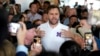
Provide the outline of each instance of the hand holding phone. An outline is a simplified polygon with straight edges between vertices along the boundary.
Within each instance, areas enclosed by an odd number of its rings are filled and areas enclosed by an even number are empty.
[[[32,51],[31,55],[35,55],[40,53],[42,50],[42,46],[40,42],[41,42],[39,37],[37,35],[34,39],[34,41],[31,46],[31,53]]]

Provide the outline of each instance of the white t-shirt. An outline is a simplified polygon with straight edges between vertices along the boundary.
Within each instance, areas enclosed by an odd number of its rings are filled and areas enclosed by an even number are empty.
[[[61,36],[61,30],[63,29],[68,30],[68,27],[60,23],[58,23],[58,24],[55,28],[51,28],[49,24],[49,22],[42,24],[38,27],[42,30],[45,31],[45,35],[46,36],[42,37],[41,42],[46,51],[50,51],[59,52],[59,49],[62,44],[63,43],[67,40],[72,40],[70,38],[66,38]]]
[[[30,13],[27,15],[31,22],[33,22],[33,21],[38,19],[42,19],[42,16],[41,15],[37,13],[34,15],[33,15]]]

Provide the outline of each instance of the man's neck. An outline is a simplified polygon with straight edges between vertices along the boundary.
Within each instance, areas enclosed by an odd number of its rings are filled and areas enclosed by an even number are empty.
[[[31,13],[33,16],[37,13],[32,13],[31,11]]]
[[[58,24],[59,23],[52,25],[54,24],[49,23],[49,24],[51,28],[55,28]]]

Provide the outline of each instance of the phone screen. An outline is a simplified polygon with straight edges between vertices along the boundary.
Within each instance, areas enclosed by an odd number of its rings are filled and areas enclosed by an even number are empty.
[[[36,36],[34,38],[34,43],[41,43],[40,37]]]
[[[86,49],[91,50],[92,50],[93,46],[93,39],[92,41],[93,37],[93,36],[91,32],[86,32],[85,35],[85,42],[86,46],[85,44],[86,48]]]
[[[87,32],[86,34],[85,32],[85,39],[87,40],[93,37],[91,32]]]
[[[9,26],[9,32],[12,33],[16,33],[19,28],[20,28],[20,24],[18,23],[10,23]]]

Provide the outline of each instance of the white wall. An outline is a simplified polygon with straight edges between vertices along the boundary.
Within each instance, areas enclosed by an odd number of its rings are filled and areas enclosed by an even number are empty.
[[[21,4],[21,10],[22,12],[29,8],[29,4],[34,0],[14,0],[17,2],[15,3]],[[70,5],[72,8],[73,6],[74,5],[76,1],[79,1],[77,2],[81,5],[84,5],[84,0],[59,0],[62,1],[64,1],[65,6],[66,5]],[[88,2],[88,8],[90,8],[90,4],[89,3],[93,2],[94,4],[93,5],[93,9],[97,10],[98,9],[100,8],[100,1],[92,0],[87,0]],[[61,1],[61,5],[60,6],[64,5],[63,4]]]
[[[84,5],[84,1],[86,0],[59,0],[62,1],[64,1],[65,6],[66,5],[70,5],[71,7],[72,9],[73,7],[74,6],[76,1],[80,4],[78,5]],[[96,10],[100,9],[100,1],[94,0],[87,0],[89,10],[90,8],[90,3],[93,3],[93,9]],[[63,3],[61,2],[61,5],[59,6],[63,6]]]
[[[29,4],[34,0],[14,0],[17,2],[15,3],[21,4],[21,12],[23,12],[27,9],[29,9]]]

